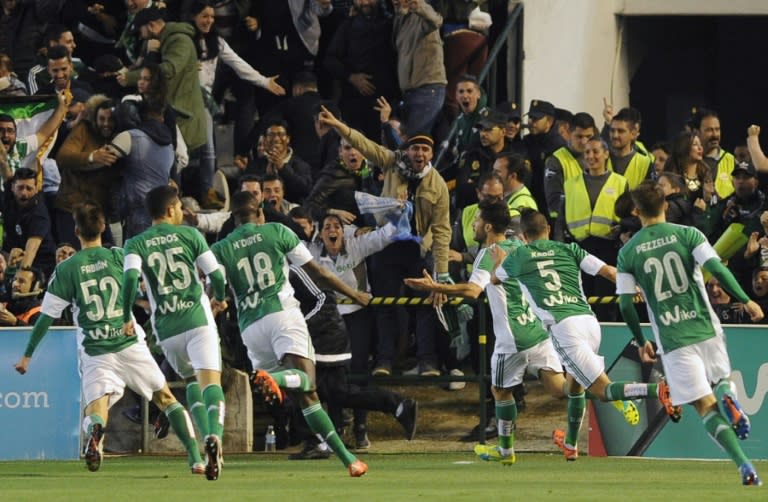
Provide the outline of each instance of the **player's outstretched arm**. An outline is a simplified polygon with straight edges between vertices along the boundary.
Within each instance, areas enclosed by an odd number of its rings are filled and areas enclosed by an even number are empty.
[[[615,267],[610,265],[605,265],[598,270],[598,275],[614,283],[616,283],[617,272]]]
[[[313,259],[301,266],[316,284],[328,287],[346,296],[363,306],[368,305],[371,297],[368,293],[357,290],[349,286],[334,274],[318,264]]]
[[[740,285],[734,276],[722,263],[718,258],[711,258],[704,263],[703,268],[710,273],[719,281],[721,285],[730,295],[741,303],[748,305],[751,301],[749,297]],[[761,315],[756,319],[752,319],[753,321],[762,319],[762,310],[755,304],[760,311],[758,312],[752,307],[754,313]],[[753,313],[746,309],[751,317]]]
[[[35,349],[43,338],[55,319],[43,313],[38,318],[34,326],[24,354],[14,366],[16,371],[23,375],[28,371],[28,366]]]
[[[139,278],[139,270],[133,268],[125,270],[122,288],[123,304],[123,319],[124,323],[128,323],[132,321],[132,310],[136,297]]]
[[[452,295],[456,295],[475,299],[479,297],[483,290],[478,285],[471,283],[449,284],[439,283],[434,280],[427,270],[423,270],[423,278],[405,278],[404,283],[409,287],[416,290],[442,293]]]

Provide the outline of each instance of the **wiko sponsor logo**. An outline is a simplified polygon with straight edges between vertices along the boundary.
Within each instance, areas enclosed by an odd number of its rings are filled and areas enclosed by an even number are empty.
[[[676,305],[673,312],[667,311],[663,313],[659,318],[662,324],[666,326],[680,322],[682,319],[682,321],[694,319],[698,316],[695,310],[687,311],[681,310],[679,306]]]
[[[11,392],[0,392],[0,408],[16,409],[18,408],[27,409],[49,408],[48,392],[39,391],[17,392],[9,391]]]
[[[749,415],[756,414],[760,410],[765,399],[765,396],[768,392],[768,363],[763,363],[759,368],[757,372],[756,386],[753,394],[749,397],[745,387],[742,372],[737,370],[732,371],[731,379],[736,388],[737,397],[745,412]]]
[[[165,301],[157,307],[161,314],[173,313],[178,311],[190,309],[194,306],[194,301],[186,301],[179,300],[179,296],[173,296],[171,302]]]
[[[570,304],[574,304],[579,302],[579,298],[574,295],[563,295],[562,291],[558,291],[557,295],[551,295],[543,300],[544,305],[551,307],[558,305]]]

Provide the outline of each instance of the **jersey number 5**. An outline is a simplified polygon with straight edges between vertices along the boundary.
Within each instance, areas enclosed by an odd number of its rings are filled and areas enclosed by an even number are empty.
[[[551,291],[559,291],[561,288],[561,281],[558,272],[547,268],[547,267],[555,265],[553,260],[545,260],[537,262],[537,267],[538,267],[540,276],[546,280],[545,285],[546,288]]]
[[[81,290],[83,294],[84,300],[89,306],[94,306],[86,314],[89,320],[95,322],[102,320],[105,314],[104,303],[105,295],[108,295],[106,313],[109,320],[123,315],[123,310],[117,307],[117,301],[120,288],[119,288],[116,280],[112,277],[107,276],[98,281],[95,279],[88,280],[81,283]],[[98,288],[95,292],[91,292],[94,287]]]

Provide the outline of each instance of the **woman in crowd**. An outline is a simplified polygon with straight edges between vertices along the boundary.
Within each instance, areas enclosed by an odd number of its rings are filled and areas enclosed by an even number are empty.
[[[669,157],[664,167],[664,171],[682,175],[689,193],[689,199],[697,209],[704,211],[710,203],[714,190],[714,184],[708,167],[703,160],[703,148],[699,136],[695,132],[683,131],[672,142]]]
[[[213,133],[213,119],[217,106],[212,96],[212,92],[218,61],[232,68],[239,78],[266,89],[276,96],[286,95],[285,89],[276,82],[277,76],[265,77],[236,54],[223,38],[219,36],[214,25],[215,15],[212,2],[208,0],[195,0],[190,3],[187,12],[188,17],[195,30],[195,42],[200,63],[199,68],[200,81],[206,106],[207,124],[207,140],[200,153],[200,190],[203,208],[218,209],[224,206],[212,188],[213,176],[215,169],[216,158]]]

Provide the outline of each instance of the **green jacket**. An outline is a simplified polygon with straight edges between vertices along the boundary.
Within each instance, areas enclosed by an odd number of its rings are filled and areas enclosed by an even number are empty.
[[[190,24],[169,22],[165,26],[160,35],[159,67],[168,84],[168,103],[177,113],[177,124],[186,143],[188,148],[192,150],[201,146],[206,143],[206,117],[202,93],[199,80],[197,52],[193,41],[194,29]],[[127,85],[133,85],[137,83],[140,70],[134,70],[127,73]]]

